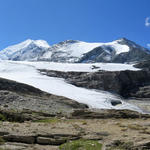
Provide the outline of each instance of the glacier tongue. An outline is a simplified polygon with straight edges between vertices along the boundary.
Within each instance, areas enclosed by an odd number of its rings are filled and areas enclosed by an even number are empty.
[[[91,90],[83,88],[80,88],[67,83],[62,79],[58,78],[50,77],[43,75],[42,75],[36,70],[34,65],[30,64],[22,64],[17,62],[9,61],[0,61],[0,77],[13,80],[27,84],[31,85],[40,89],[47,92],[57,95],[64,96],[82,103],[88,104],[91,108],[95,108],[112,109],[129,109],[138,111],[142,111],[140,109],[133,105],[127,103],[120,99],[119,97],[112,94],[108,92]],[[117,100],[122,101],[122,105],[112,106],[111,104],[111,100]],[[44,61],[43,64],[44,66]]]

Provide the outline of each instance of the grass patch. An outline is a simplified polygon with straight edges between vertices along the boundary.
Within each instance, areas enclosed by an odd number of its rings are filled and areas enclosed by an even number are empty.
[[[79,139],[81,140],[77,140],[69,142],[68,142],[64,144],[59,147],[60,150],[101,150],[102,148],[102,144],[98,143],[98,141],[88,140],[83,140]]]
[[[61,120],[57,118],[49,118],[47,119],[37,120],[33,122],[46,123],[56,123],[61,122]]]
[[[6,121],[7,120],[5,116],[4,115],[0,113],[0,121]]]
[[[134,142],[125,142],[117,140],[115,142],[114,140],[113,147],[112,145],[109,149],[108,147],[107,150],[131,150],[134,144],[132,143]]]
[[[2,145],[6,142],[5,141],[0,135],[0,145]]]

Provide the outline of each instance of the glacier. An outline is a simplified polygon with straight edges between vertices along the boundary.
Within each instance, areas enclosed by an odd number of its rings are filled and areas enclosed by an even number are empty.
[[[44,91],[53,94],[66,97],[72,99],[81,103],[87,104],[90,108],[107,109],[126,109],[135,110],[141,112],[142,112],[142,110],[135,106],[126,102],[118,96],[113,94],[109,92],[97,90],[91,90],[83,88],[77,87],[68,83],[66,83],[64,79],[52,77],[49,77],[45,75],[40,74],[37,69],[43,68],[46,66],[47,68],[47,63],[43,62],[40,65],[35,63],[34,64],[25,62],[4,61],[0,61],[0,77],[12,80],[30,85],[31,85]],[[122,104],[114,106],[111,105],[111,100],[118,100],[122,102]]]

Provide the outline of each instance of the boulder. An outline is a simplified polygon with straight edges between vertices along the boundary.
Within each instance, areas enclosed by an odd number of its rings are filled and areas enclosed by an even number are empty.
[[[18,135],[8,134],[10,135],[5,135],[4,134],[3,139],[9,142],[17,142],[30,144],[34,144],[35,142],[35,137],[31,135],[32,136],[26,135],[28,136],[24,135]]]
[[[66,143],[67,139],[63,138],[55,138],[41,137],[37,137],[37,142],[38,144],[49,145],[60,145]]]

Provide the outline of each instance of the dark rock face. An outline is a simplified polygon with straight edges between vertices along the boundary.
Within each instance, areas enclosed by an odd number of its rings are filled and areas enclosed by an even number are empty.
[[[126,98],[131,97],[136,97],[138,98],[145,97],[149,98],[150,94],[150,72],[145,70],[137,71],[128,71],[130,70],[122,71],[114,71],[116,72],[102,71],[89,73],[81,72],[63,72],[55,71],[41,70],[39,71],[44,72],[49,76],[65,78],[67,82],[80,87],[86,87],[84,88],[103,90],[108,91],[119,94],[124,97]]]
[[[39,95],[43,92],[42,91],[38,89],[28,85],[22,83],[18,83],[14,81],[5,79],[4,78],[0,78],[0,90],[6,90],[15,92],[19,93],[30,94],[34,94]]]
[[[35,138],[32,136],[26,136],[12,135],[4,135],[4,137],[3,137],[6,141],[13,142],[18,142],[30,144],[34,144],[35,142]]]
[[[112,58],[112,55],[116,55],[115,54],[111,48],[112,47],[98,47],[89,52],[85,54],[84,55],[84,56],[78,61],[82,63],[82,62],[86,63],[84,62],[110,62]],[[110,52],[105,51],[107,50]]]
[[[129,119],[142,118],[140,117],[145,118],[149,118],[150,116],[145,114],[141,114],[137,112],[129,110],[104,110],[92,111],[88,110],[84,109],[86,110],[75,110],[72,114],[72,118],[76,118],[89,119],[97,118],[101,119],[116,118],[122,118],[124,119],[131,118]]]
[[[111,103],[114,107],[115,106],[121,104],[122,104],[122,102],[117,100],[112,100]]]
[[[146,96],[144,97],[149,97],[150,89],[148,85],[150,84],[150,72],[146,71],[131,71],[125,70],[127,71],[109,72],[99,72],[83,74],[81,76],[75,77],[71,79],[69,77],[68,82],[69,82],[77,86],[80,86],[89,88],[102,90],[109,91],[119,94],[124,97],[133,97],[131,96],[137,97],[141,97],[139,93],[142,89],[141,87],[147,86],[147,91],[144,95]],[[139,94],[136,94],[137,93]]]
[[[133,66],[139,68],[140,68],[144,70],[150,70],[150,60],[145,60],[147,61],[142,61],[138,63],[135,65]]]
[[[56,139],[58,140],[54,139],[45,137],[39,137],[37,138],[37,142],[38,144],[49,145],[60,145],[64,143],[66,143],[66,139]]]
[[[15,134],[7,133],[9,134],[2,135],[2,136],[5,141],[12,142],[24,143],[29,144],[33,144],[48,145],[60,145],[65,143],[69,140],[73,140],[81,138],[79,137],[81,136],[74,134],[76,135],[70,134],[53,134],[45,135],[47,134],[43,135],[34,135],[33,133],[30,135],[23,135]]]

